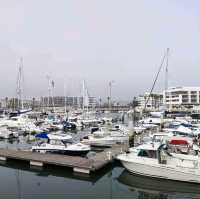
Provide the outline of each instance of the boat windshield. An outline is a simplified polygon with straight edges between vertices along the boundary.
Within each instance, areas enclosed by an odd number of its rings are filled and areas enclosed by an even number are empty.
[[[139,157],[154,158],[156,159],[157,158],[157,154],[155,150],[147,150],[141,149],[138,154]]]
[[[74,142],[71,140],[62,140],[62,142],[64,145],[71,144]]]

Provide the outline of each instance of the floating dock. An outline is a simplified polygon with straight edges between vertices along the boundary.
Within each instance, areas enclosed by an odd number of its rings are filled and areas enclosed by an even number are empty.
[[[25,161],[29,162],[30,166],[42,167],[46,165],[50,165],[66,167],[72,168],[74,172],[89,174],[93,172],[97,171],[104,167],[113,161],[116,156],[126,150],[128,148],[124,145],[116,145],[114,146],[106,149],[101,152],[96,153],[96,155],[95,155],[90,158],[81,157],[77,156],[72,156],[56,154],[43,154],[35,152],[21,150],[5,149],[0,149],[0,161],[6,161],[10,159],[13,160],[18,160]]]

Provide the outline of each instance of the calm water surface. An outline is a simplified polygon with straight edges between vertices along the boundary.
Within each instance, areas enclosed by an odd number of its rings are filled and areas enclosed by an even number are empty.
[[[169,199],[187,199],[191,198],[196,199],[200,199],[200,187],[193,185],[192,186],[185,184],[169,183],[159,184],[159,182],[147,181],[140,177],[132,175],[127,172],[121,167],[108,168],[91,177],[74,175],[72,171],[62,168],[46,168],[41,171],[41,170],[30,169],[28,164],[22,164],[18,162],[9,162],[8,164],[0,166],[0,194],[2,199],[45,199],[43,198],[52,199],[64,199],[68,198],[73,199],[115,199]]]

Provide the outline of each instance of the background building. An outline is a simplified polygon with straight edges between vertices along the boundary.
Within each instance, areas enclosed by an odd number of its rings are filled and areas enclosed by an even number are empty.
[[[146,105],[146,109],[151,110],[158,110],[163,104],[163,94],[157,93],[151,93],[150,97],[149,95],[150,94],[146,92],[144,95],[140,95],[137,99],[139,108],[144,109],[145,107],[145,103],[146,103],[148,98],[149,98],[148,103]]]
[[[83,105],[83,97],[72,96],[68,97],[62,96],[57,96],[53,97],[41,97],[41,106],[45,107],[49,106],[52,107],[52,106],[59,107],[64,107],[66,104],[66,106],[75,107],[82,107]],[[88,97],[88,106],[91,107],[95,107],[97,104],[96,98],[94,97]]]
[[[163,103],[169,108],[184,108],[182,107],[189,108],[193,108],[200,105],[200,87],[174,87],[170,88],[166,91],[163,92]]]

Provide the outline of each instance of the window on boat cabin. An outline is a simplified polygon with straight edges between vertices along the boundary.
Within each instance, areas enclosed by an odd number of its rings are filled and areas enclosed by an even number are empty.
[[[155,150],[145,150],[141,149],[138,154],[138,156],[142,157],[151,158],[155,158],[156,159],[157,158],[157,154]]]
[[[52,140],[54,139],[50,140],[50,144],[55,145],[62,145],[64,144],[60,141],[62,140]]]
[[[65,145],[74,143],[73,142],[73,140],[69,139],[70,140],[62,140],[62,143]]]

